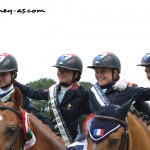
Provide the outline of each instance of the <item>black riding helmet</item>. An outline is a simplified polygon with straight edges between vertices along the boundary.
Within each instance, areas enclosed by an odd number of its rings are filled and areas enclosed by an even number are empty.
[[[11,82],[3,87],[0,88],[3,89],[8,87],[14,83],[16,76],[17,78],[18,65],[16,60],[15,57],[7,53],[0,53],[0,72],[10,72],[11,74]]]
[[[104,52],[106,53],[102,53],[96,56],[93,60],[92,66],[88,66],[88,68],[92,68],[93,69],[96,67],[105,67],[114,68],[118,70],[120,74],[121,70],[121,64],[119,58],[114,54],[110,52]]]
[[[0,72],[5,72],[18,71],[18,65],[16,60],[15,57],[14,57],[11,55],[7,53],[0,53]]]
[[[150,53],[146,53],[143,57],[140,64],[136,65],[139,66],[150,66]]]
[[[83,65],[81,60],[77,55],[73,54],[63,54],[65,55],[61,55],[57,60],[56,65],[52,66],[55,67],[59,68],[59,67],[68,69],[77,71],[81,72],[79,73],[82,74]]]
[[[64,68],[72,70],[79,72],[79,76],[80,75],[82,74],[83,66],[81,59],[76,55],[74,54],[63,54],[65,55],[61,55],[57,60],[56,65],[52,66],[53,67],[60,68]],[[80,79],[80,77],[75,80],[77,81],[81,80]]]

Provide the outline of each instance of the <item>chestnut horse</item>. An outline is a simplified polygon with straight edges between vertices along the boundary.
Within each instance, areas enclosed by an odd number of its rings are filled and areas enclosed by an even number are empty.
[[[106,106],[102,106],[101,110],[95,115],[96,114],[94,114],[86,120],[85,125],[85,130],[88,143],[88,150],[150,150],[150,122],[146,119],[149,118],[141,113],[139,113],[131,106],[132,100],[121,106],[112,105]],[[130,108],[130,113],[129,111]]]
[[[13,94],[12,95],[12,102],[2,103],[1,101],[0,106],[0,150],[21,150],[25,149],[30,150],[66,150],[65,144],[64,143],[62,139],[54,134],[50,129],[39,120],[31,114],[21,109],[22,103],[22,96],[19,90],[20,89],[15,88],[15,90]],[[23,117],[23,113],[25,114]],[[25,121],[23,124],[23,120]]]

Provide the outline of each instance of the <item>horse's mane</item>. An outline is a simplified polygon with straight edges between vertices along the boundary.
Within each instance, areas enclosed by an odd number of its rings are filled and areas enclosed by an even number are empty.
[[[147,115],[146,116],[143,112],[139,112],[133,107],[131,107],[130,111],[133,115],[138,116],[136,117],[140,119],[144,121],[142,122],[145,122],[147,125],[148,127],[150,125],[150,121]]]
[[[64,143],[63,139],[59,136],[57,136],[46,124],[42,124],[44,123],[36,117],[31,113],[29,113],[29,115],[30,121],[36,123],[36,124],[42,128],[43,132],[45,132],[47,134],[52,134],[54,137],[55,138],[63,144],[64,144]],[[32,121],[32,120],[33,120],[34,121]]]

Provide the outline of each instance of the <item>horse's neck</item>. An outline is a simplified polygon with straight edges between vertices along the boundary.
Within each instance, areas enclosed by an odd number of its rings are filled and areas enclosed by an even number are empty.
[[[43,150],[47,149],[51,150],[55,148],[57,150],[62,150],[66,149],[60,138],[61,137],[56,136],[48,127],[48,126],[45,125],[39,120],[31,114],[30,115],[30,123],[31,129],[34,134],[36,138],[36,147],[38,144],[38,148],[39,150]],[[41,143],[43,144],[40,144]],[[40,147],[42,148],[39,148]]]
[[[130,113],[128,113],[128,118],[129,134],[130,138],[129,136],[130,143],[129,141],[130,146],[130,150],[140,150],[144,148],[144,150],[149,150],[150,148],[150,127],[148,126],[147,126],[146,122],[145,122],[140,118],[139,118],[136,116]]]
[[[42,123],[42,122],[36,118],[35,119],[35,115],[34,117],[31,113],[30,116],[30,127],[33,133],[35,134],[37,140],[38,137],[42,138],[40,137],[46,137],[44,138],[48,139],[48,134],[49,130],[46,132],[45,133],[47,126],[43,124]]]

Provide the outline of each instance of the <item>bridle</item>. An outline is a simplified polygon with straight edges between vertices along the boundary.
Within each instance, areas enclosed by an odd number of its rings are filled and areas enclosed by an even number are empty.
[[[19,117],[20,121],[20,123],[19,123],[17,131],[11,145],[7,148],[5,149],[8,150],[14,150],[15,145],[18,141],[21,134],[23,134],[22,118],[21,114],[15,109],[11,107],[4,106],[0,106],[0,110],[9,110],[13,112]],[[24,141],[22,145],[23,148],[25,141],[25,140],[24,138]]]
[[[124,129],[125,132],[124,132],[120,146],[119,150],[125,150],[125,146],[126,148],[126,150],[130,149],[129,148],[129,137],[128,126],[127,121],[124,121],[113,117],[100,115],[95,115],[93,118],[99,119],[110,120],[117,122],[122,125],[123,125]]]

